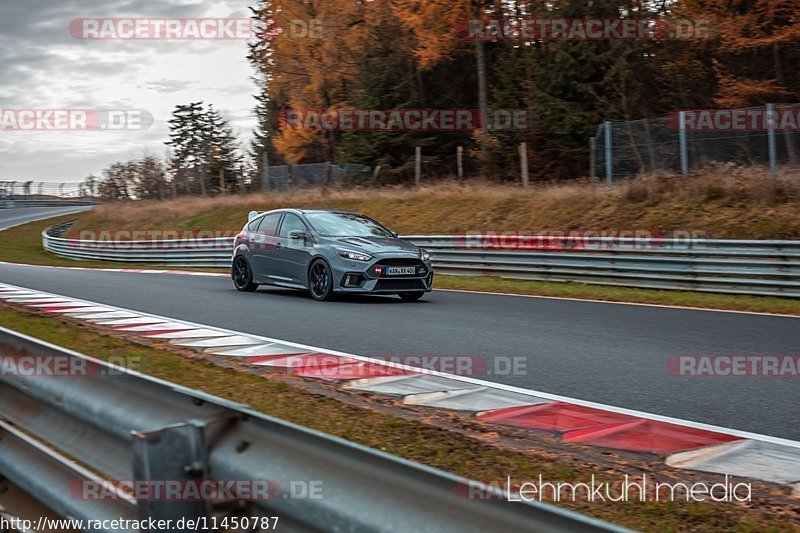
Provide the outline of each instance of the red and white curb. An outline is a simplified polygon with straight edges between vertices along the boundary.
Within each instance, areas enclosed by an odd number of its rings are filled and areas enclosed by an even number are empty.
[[[647,413],[441,372],[245,333],[4,284],[0,284],[0,299],[56,314],[61,314],[145,337],[160,339],[215,355],[235,358],[253,365],[282,369],[303,377],[340,382],[344,387],[399,398],[406,404],[454,410],[474,414],[480,419],[557,435],[564,441],[608,448],[665,455],[665,463],[672,467],[744,477],[800,488],[800,442]]]

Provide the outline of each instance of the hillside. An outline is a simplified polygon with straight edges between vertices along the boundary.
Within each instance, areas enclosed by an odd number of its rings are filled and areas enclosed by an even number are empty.
[[[642,230],[669,235],[674,231],[692,232],[715,238],[800,239],[800,176],[784,175],[776,179],[754,174],[750,169],[686,177],[646,177],[609,189],[601,184],[577,183],[562,185],[539,185],[526,190],[507,185],[480,184],[463,187],[446,183],[415,190],[399,188],[318,191],[314,190],[217,198],[188,197],[170,201],[119,202],[105,204],[82,216],[69,233],[73,235],[82,230],[184,230],[238,231],[243,225],[250,210],[267,210],[282,207],[331,207],[361,211],[377,219],[400,234],[446,234],[467,231],[497,232]]]

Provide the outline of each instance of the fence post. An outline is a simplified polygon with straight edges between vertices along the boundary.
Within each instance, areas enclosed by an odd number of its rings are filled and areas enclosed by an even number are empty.
[[[594,182],[596,179],[595,171],[596,163],[596,137],[592,136],[590,139],[590,168],[589,177],[591,182]]]
[[[323,192],[331,185],[332,173],[333,167],[330,162],[326,162],[326,167],[324,176],[323,181],[323,186],[322,188]]]
[[[605,158],[606,182],[608,187],[612,187],[613,183],[613,165],[612,158],[613,154],[611,142],[612,142],[612,130],[610,121],[606,121],[604,125],[604,142]]]
[[[421,181],[421,161],[422,157],[421,152],[421,147],[417,146],[415,150],[415,187],[419,188]]]
[[[380,174],[381,169],[381,165],[377,165],[374,170],[374,172],[372,178],[372,185],[376,185],[375,184]]]
[[[776,128],[776,115],[774,109],[774,104],[767,104],[766,107],[767,120],[768,136],[768,144],[770,168],[770,172],[773,179],[777,174],[777,157],[776,134],[775,132]]]
[[[458,181],[459,185],[463,185],[464,174],[463,173],[463,147],[458,145],[457,150],[457,171]]]
[[[261,190],[265,192],[269,191],[269,155],[265,149],[264,151],[263,157],[264,161],[264,175],[261,179]]]
[[[520,164],[521,170],[522,184],[523,188],[528,188],[529,184],[528,164],[527,151],[527,144],[523,141],[519,146]]]
[[[680,150],[681,172],[685,177],[688,173],[689,166],[688,155],[688,150],[686,130],[686,120],[685,111],[679,111],[679,134]]]

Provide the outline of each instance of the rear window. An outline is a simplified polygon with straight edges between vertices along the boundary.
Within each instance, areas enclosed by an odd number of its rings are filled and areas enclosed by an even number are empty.
[[[260,223],[257,229],[257,232],[268,236],[275,236],[277,232],[278,223],[283,213],[276,213],[274,214],[267,215],[261,218]]]

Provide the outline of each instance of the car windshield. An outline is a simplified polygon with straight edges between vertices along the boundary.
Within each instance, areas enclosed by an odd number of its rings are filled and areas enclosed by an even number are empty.
[[[306,218],[318,234],[324,237],[390,237],[388,231],[379,224],[371,219],[363,215],[348,213],[320,212],[306,213]]]

